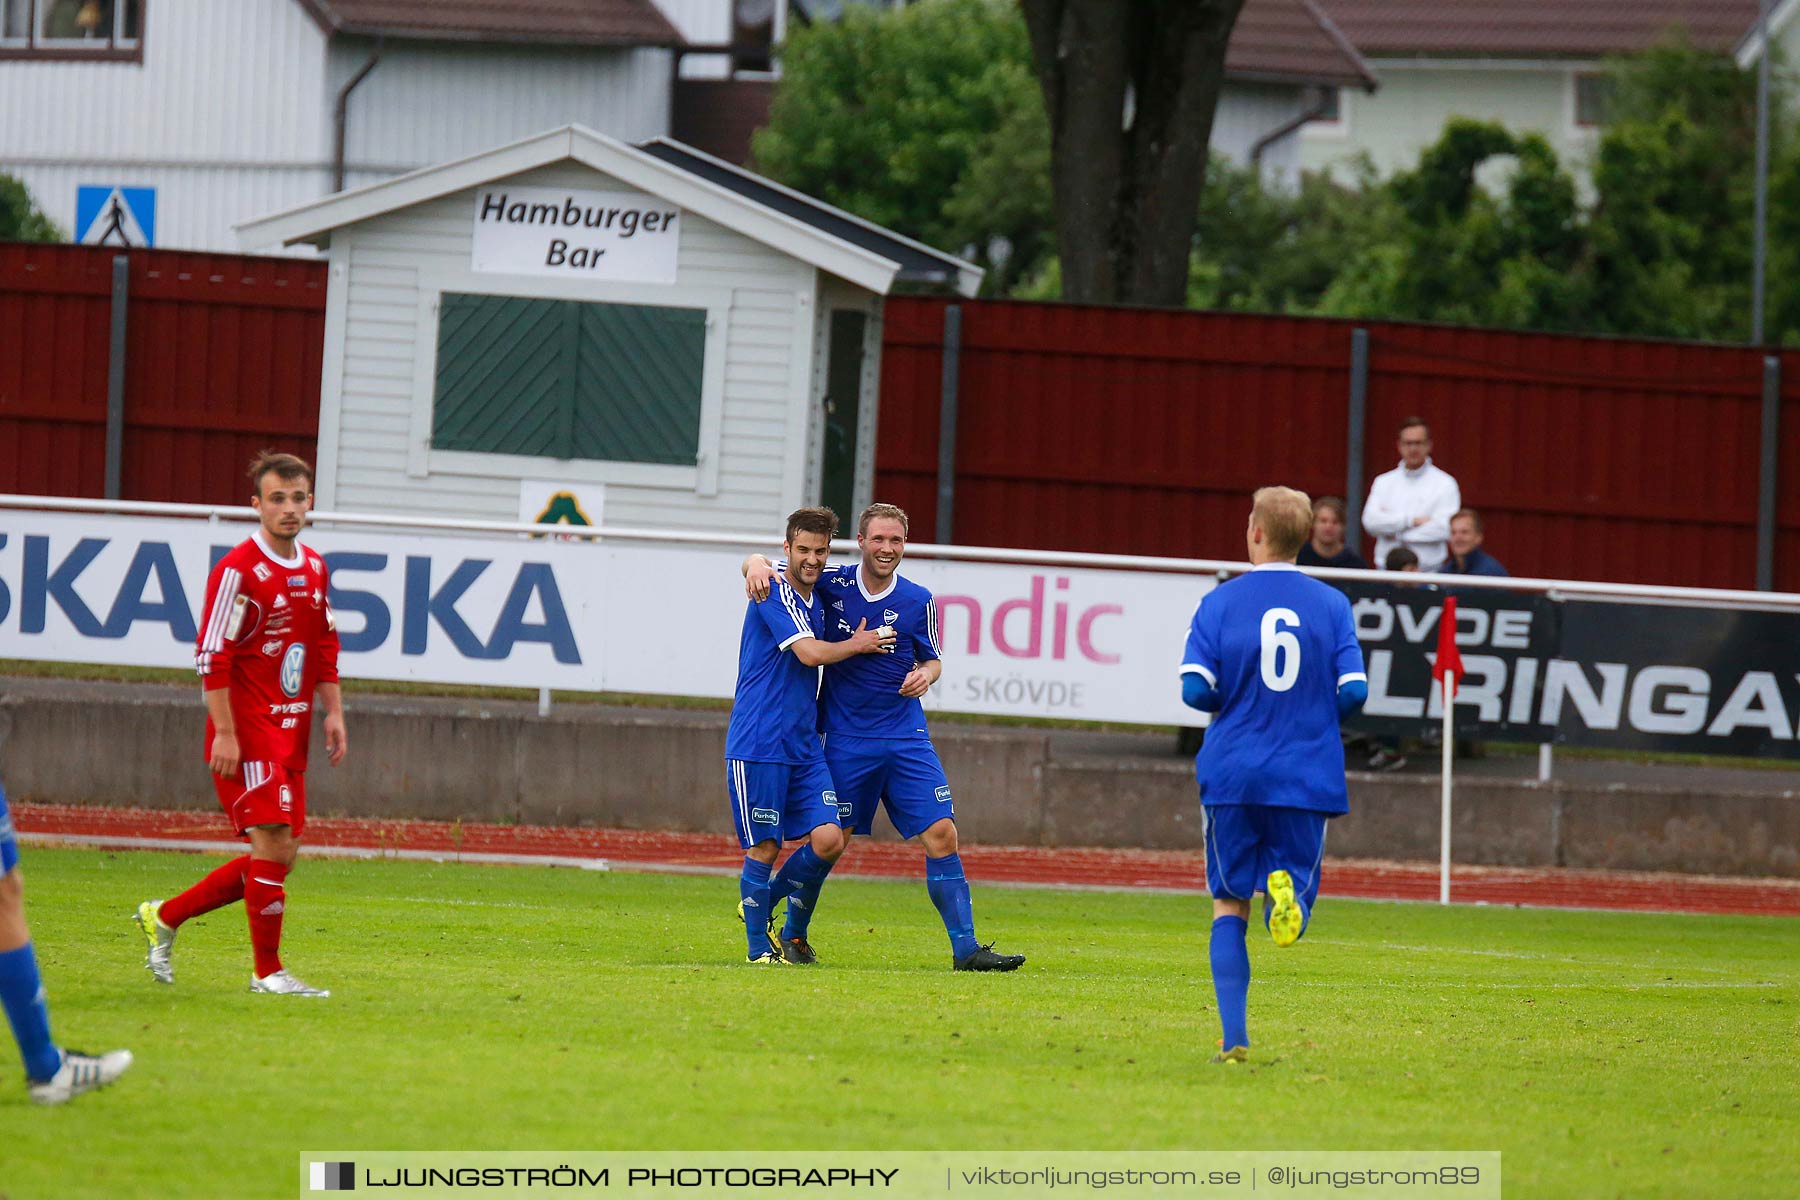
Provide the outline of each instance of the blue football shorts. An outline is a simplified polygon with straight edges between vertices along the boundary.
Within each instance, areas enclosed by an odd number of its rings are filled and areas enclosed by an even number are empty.
[[[4,876],[15,868],[19,860],[19,853],[15,832],[5,800],[4,792],[0,790],[0,877]]]
[[[831,775],[823,761],[797,764],[726,759],[726,780],[735,826],[743,849],[771,839],[790,840],[805,838],[819,825],[839,823],[839,803]]]
[[[1272,805],[1204,805],[1203,830],[1208,890],[1213,897],[1249,900],[1254,893],[1265,890],[1268,875],[1279,869],[1289,872],[1304,911],[1309,914],[1318,892],[1321,862],[1325,843],[1328,814],[1319,811]]]
[[[927,738],[908,739],[875,738],[833,733],[825,737],[826,760],[837,789],[841,822],[848,833],[869,835],[878,803],[885,805],[892,825],[903,838],[913,838],[941,819],[954,819],[953,801],[945,772],[932,744]]]

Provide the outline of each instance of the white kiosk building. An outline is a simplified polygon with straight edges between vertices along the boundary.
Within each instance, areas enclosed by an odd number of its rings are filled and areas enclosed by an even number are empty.
[[[499,520],[535,519],[555,495],[574,497],[591,523],[644,528],[711,528],[766,537],[792,507],[825,501],[847,519],[871,497],[883,298],[897,287],[976,294],[979,269],[667,139],[631,146],[578,126],[570,126],[251,221],[238,228],[245,251],[309,242],[328,252],[330,269],[316,481],[319,508]]]

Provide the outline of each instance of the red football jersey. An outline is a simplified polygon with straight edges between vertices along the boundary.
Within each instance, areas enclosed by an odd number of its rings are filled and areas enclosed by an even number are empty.
[[[310,733],[313,696],[317,683],[337,683],[339,642],[328,602],[328,572],[318,554],[297,544],[295,558],[280,559],[264,543],[258,532],[220,559],[209,576],[197,647],[196,666],[207,691],[228,687],[242,762],[273,762],[292,770],[305,770]],[[210,760],[215,728],[209,715],[205,738],[205,757]]]

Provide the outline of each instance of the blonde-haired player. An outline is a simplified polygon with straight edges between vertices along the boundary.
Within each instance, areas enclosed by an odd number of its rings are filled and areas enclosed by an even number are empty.
[[[1218,1062],[1242,1062],[1248,1058],[1247,1001],[1250,973],[1246,934],[1251,897],[1264,892],[1264,919],[1276,946],[1292,946],[1304,932],[1318,888],[1327,820],[1348,810],[1339,727],[1340,717],[1356,710],[1367,698],[1367,678],[1348,600],[1343,593],[1299,572],[1294,561],[1312,528],[1312,507],[1306,494],[1281,486],[1257,490],[1245,535],[1252,570],[1208,592],[1194,614],[1180,670],[1184,703],[1215,715],[1197,759],[1208,887],[1215,901],[1209,954],[1223,1032]]]

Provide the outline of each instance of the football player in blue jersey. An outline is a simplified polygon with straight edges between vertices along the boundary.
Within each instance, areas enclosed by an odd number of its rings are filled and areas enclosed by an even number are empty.
[[[951,941],[953,969],[963,971],[1012,971],[1024,963],[1024,956],[997,953],[976,940],[968,885],[959,855],[951,789],[929,736],[921,698],[937,681],[942,670],[939,621],[931,591],[897,574],[910,527],[904,510],[889,504],[872,504],[859,515],[860,562],[825,568],[820,585],[826,639],[836,642],[867,626],[892,631],[898,636],[885,654],[843,657],[825,669],[818,716],[844,831],[870,835],[877,805],[885,805],[891,823],[904,839],[917,838],[925,849],[926,888]],[[777,948],[787,962],[803,964],[817,961],[807,935],[826,871],[787,877],[798,851],[778,874],[772,895],[789,901]],[[743,566],[751,598],[765,594],[777,568],[760,555],[751,555]]]
[[[0,1008],[4,1009],[24,1062],[28,1094],[33,1103],[57,1105],[116,1080],[133,1062],[130,1051],[118,1050],[96,1056],[61,1048],[52,1040],[46,995],[26,921],[17,841],[3,791],[0,789]]]
[[[841,639],[828,641],[818,636],[824,624],[817,587],[838,521],[829,508],[801,508],[788,516],[784,540],[788,567],[760,599],[748,604],[741,635],[739,667],[725,750],[727,789],[744,855],[738,912],[746,927],[748,958],[752,964],[778,965],[787,960],[769,943],[772,920],[771,872],[784,840],[806,839],[782,871],[796,888],[821,881],[845,846],[838,805],[817,727],[818,666],[892,649],[894,635],[860,624]]]
[[[1299,572],[1294,563],[1312,528],[1312,507],[1306,494],[1280,486],[1256,491],[1246,535],[1252,570],[1213,589],[1194,613],[1180,669],[1184,703],[1215,715],[1197,758],[1208,888],[1214,899],[1210,959],[1223,1036],[1216,1063],[1248,1060],[1247,1005],[1250,971],[1246,934],[1251,898],[1264,892],[1263,918],[1276,946],[1292,946],[1304,933],[1317,892],[1328,819],[1349,810],[1338,723],[1367,700],[1367,677],[1349,603],[1342,592]]]

